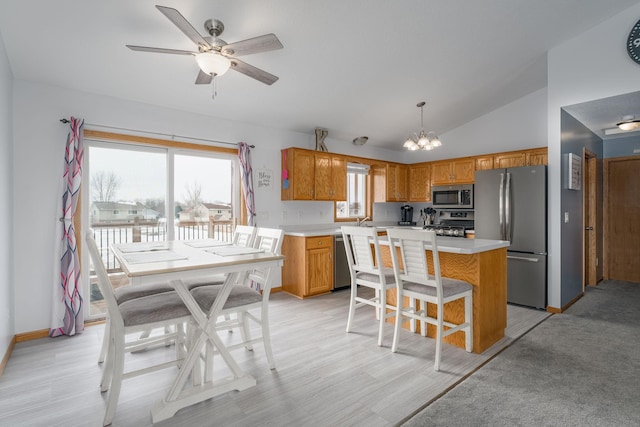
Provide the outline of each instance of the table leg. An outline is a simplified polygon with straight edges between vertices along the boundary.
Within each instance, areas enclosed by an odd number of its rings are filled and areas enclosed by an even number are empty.
[[[228,275],[209,313],[205,314],[181,281],[171,282],[189,309],[194,319],[193,325],[198,331],[194,331],[195,339],[166,397],[151,412],[153,423],[172,417],[180,409],[235,389],[239,391],[256,385],[256,380],[251,376],[244,373],[226,348],[215,330],[215,324],[231,291],[232,287],[240,273],[233,273]],[[184,390],[189,375],[201,375],[199,364],[201,352],[205,346],[208,350],[217,349],[222,358],[233,373],[233,378],[213,381],[212,368],[205,367],[205,382],[193,381],[200,385]],[[211,355],[214,351],[206,352]]]

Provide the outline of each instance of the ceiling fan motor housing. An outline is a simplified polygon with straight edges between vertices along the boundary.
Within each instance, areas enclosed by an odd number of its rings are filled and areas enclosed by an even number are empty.
[[[213,37],[217,37],[221,34],[222,34],[224,30],[224,26],[222,22],[216,19],[207,19],[204,24],[204,27],[207,33]]]

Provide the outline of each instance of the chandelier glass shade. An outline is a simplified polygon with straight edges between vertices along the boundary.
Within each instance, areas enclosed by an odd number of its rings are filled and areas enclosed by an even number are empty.
[[[214,76],[220,76],[226,73],[230,67],[230,60],[227,58],[217,53],[209,52],[203,52],[195,55],[196,61],[203,72],[209,75]]]
[[[442,144],[438,137],[435,133],[431,131],[425,133],[424,129],[423,120],[423,108],[426,102],[421,102],[417,104],[421,111],[421,129],[419,133],[414,133],[414,135],[409,137],[404,143],[403,147],[410,151],[421,150],[431,150],[442,145]]]

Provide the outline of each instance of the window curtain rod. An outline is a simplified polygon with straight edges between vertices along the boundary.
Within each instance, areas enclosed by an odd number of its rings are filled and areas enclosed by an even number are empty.
[[[180,135],[176,135],[133,129],[118,127],[85,123],[85,125],[99,127],[109,129],[113,129],[123,131],[143,133],[167,137],[170,137],[172,140],[176,138],[188,139],[192,140],[199,141],[211,142],[221,144],[237,146],[239,144],[230,142],[216,140],[201,138],[191,137]],[[70,123],[69,119],[63,118],[59,121],[64,124]],[[252,148],[255,148],[255,145],[248,145]]]

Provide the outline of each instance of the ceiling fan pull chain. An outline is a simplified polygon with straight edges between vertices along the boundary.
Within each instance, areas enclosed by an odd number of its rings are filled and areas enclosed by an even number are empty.
[[[212,79],[212,100],[216,100],[215,99],[217,95],[217,80],[214,75]]]

